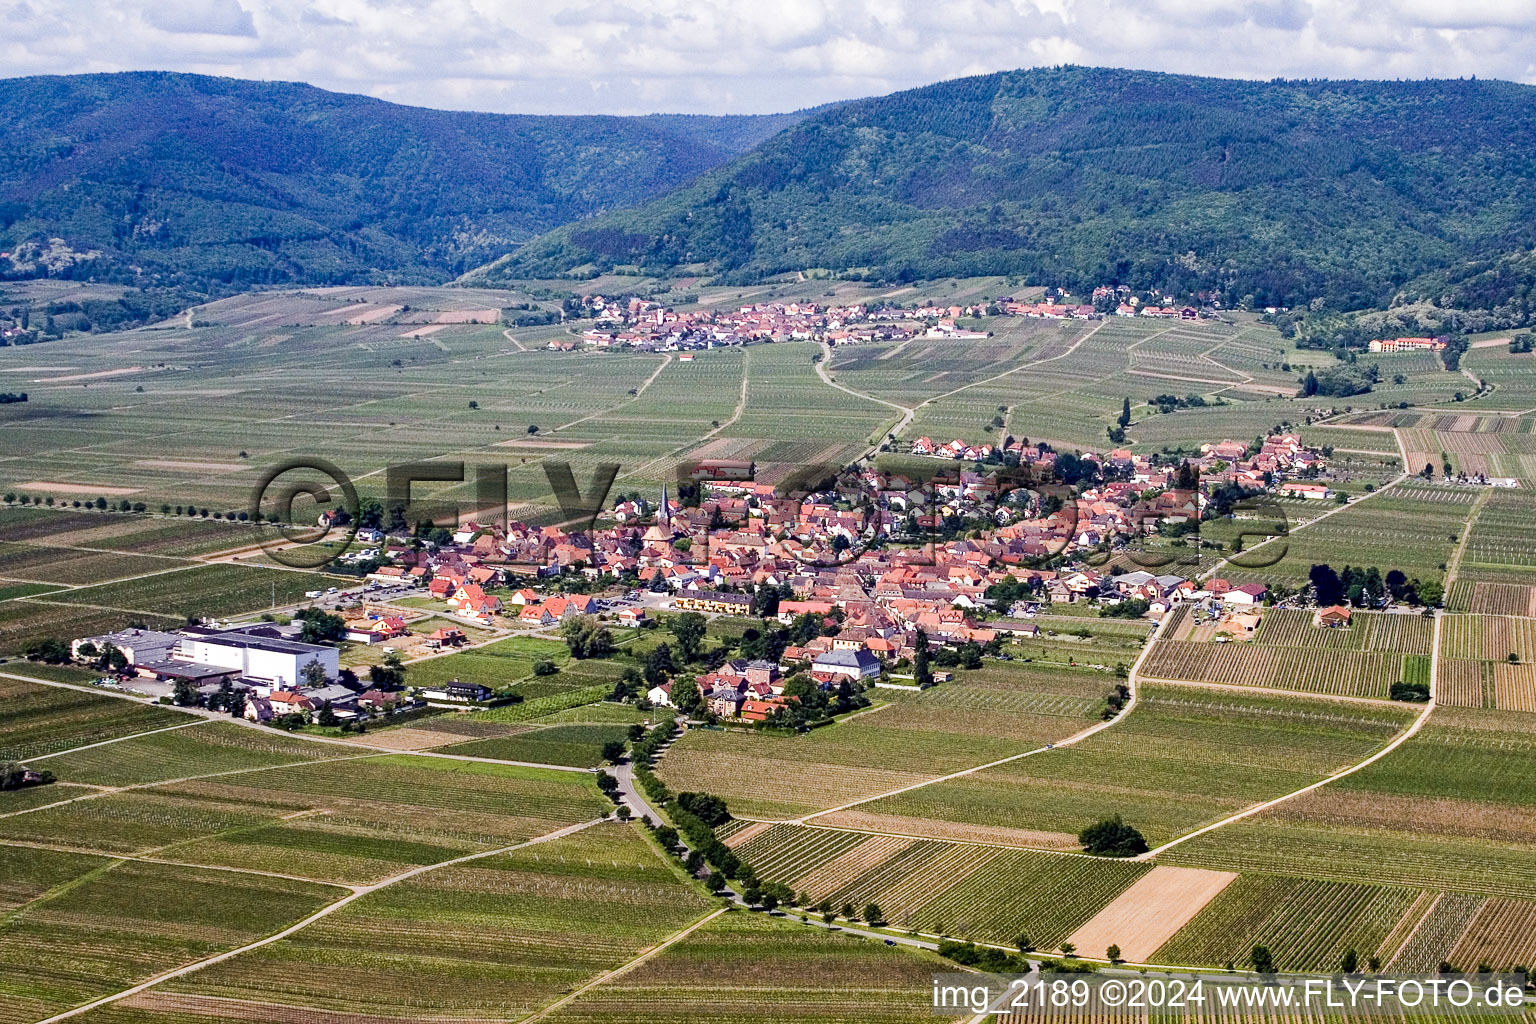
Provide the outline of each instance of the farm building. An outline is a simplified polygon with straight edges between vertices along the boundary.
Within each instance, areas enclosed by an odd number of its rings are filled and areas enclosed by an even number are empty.
[[[1346,627],[1350,625],[1352,612],[1350,608],[1336,605],[1318,610],[1313,620],[1316,626],[1328,628]]]

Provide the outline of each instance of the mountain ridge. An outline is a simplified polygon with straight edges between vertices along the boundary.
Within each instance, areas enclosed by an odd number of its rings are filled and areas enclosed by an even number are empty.
[[[514,115],[410,107],[296,83],[253,81],[161,72],[0,79],[0,247],[30,259],[61,237],[69,250],[55,256],[54,274],[159,284],[319,284],[377,280],[420,282],[446,279],[554,226],[666,193],[798,119],[802,113],[739,116],[649,115],[639,117]],[[28,268],[13,260],[10,276],[27,276]]]
[[[1069,66],[995,73],[845,103],[820,111],[665,197],[555,229],[484,268],[478,278],[588,273],[623,265],[658,274],[682,267],[735,283],[813,267],[893,281],[1000,273],[1079,288],[1108,282],[1286,306],[1320,297],[1336,308],[1383,305],[1406,283],[1457,263],[1527,248],[1536,240],[1536,87],[1496,81],[1248,81]]]

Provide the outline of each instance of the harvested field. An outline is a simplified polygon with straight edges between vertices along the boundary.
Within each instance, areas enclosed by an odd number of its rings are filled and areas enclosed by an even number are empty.
[[[539,439],[522,439],[518,438],[495,443],[497,447],[507,447],[534,450],[557,450],[578,449],[590,447],[593,442],[587,441],[566,441]]]
[[[134,465],[149,468],[214,472],[236,472],[250,470],[251,463],[230,463],[169,460],[137,460]]]
[[[1069,937],[1081,955],[1105,958],[1108,945],[1119,944],[1122,958],[1132,962],[1145,962],[1208,903],[1239,876],[1235,873],[1159,865],[1139,880]]]
[[[113,377],[135,373],[143,370],[143,366],[133,366],[123,368],[38,379],[40,383],[51,383],[68,382],[82,380],[90,380]]]
[[[86,484],[84,483],[36,480],[20,482],[16,487],[27,490],[37,490],[71,494],[111,496],[123,496],[138,493],[140,489],[115,486]]]

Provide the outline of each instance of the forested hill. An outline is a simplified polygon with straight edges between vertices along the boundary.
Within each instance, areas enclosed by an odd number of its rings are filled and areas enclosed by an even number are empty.
[[[861,271],[886,279],[1003,273],[1079,287],[1108,282],[1219,292],[1231,301],[1250,294],[1258,304],[1290,305],[1323,296],[1335,308],[1386,304],[1400,285],[1438,269],[1530,246],[1536,229],[1536,88],[1495,81],[1345,82],[1248,82],[1105,69],[1061,68],[1003,73],[954,81],[825,109],[680,191],[637,208],[564,227],[493,264],[482,276],[545,274],[633,264],[652,271],[697,264],[739,281],[806,267]]]
[[[0,277],[51,274],[193,287],[281,282],[314,284],[386,278],[404,282],[442,279],[484,262],[538,233],[603,210],[632,205],[670,191],[793,123],[799,115],[755,117],[566,117],[460,113],[408,107],[291,83],[266,83],[167,73],[131,73],[0,80],[0,252]]]

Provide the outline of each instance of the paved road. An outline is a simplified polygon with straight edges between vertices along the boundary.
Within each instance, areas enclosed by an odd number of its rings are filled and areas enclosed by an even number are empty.
[[[889,944],[935,951],[939,947],[936,941],[909,935],[889,934],[846,922],[824,922],[810,911],[805,909],[806,918],[801,922],[810,927],[839,932]],[[634,782],[632,761],[626,760],[611,771],[619,781],[619,792],[623,802],[629,806],[636,816],[658,824],[664,823],[665,819],[647,800]],[[738,892],[728,887],[721,895],[740,908],[747,909],[747,905]],[[796,919],[796,913],[775,912],[776,916]]]

